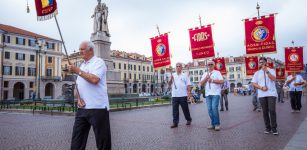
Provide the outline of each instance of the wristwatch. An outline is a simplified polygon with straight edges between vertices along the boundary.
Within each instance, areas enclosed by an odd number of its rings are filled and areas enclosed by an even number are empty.
[[[268,74],[271,72],[267,71],[265,72]]]

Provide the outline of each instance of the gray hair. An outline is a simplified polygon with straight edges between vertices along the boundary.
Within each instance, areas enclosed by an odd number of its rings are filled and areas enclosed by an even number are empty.
[[[95,46],[93,42],[89,41],[86,41],[88,51],[89,50],[91,49],[94,50]]]
[[[178,62],[177,61],[176,66],[178,65],[183,66],[182,63]]]

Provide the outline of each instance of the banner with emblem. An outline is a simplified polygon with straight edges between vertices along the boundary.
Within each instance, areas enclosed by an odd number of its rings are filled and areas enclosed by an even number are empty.
[[[279,80],[285,80],[285,68],[276,68],[276,79]]]
[[[247,76],[253,76],[256,71],[258,71],[258,57],[256,56],[254,57],[245,57],[246,73]]]
[[[152,53],[153,61],[153,65],[155,69],[168,66],[171,64],[170,57],[169,47],[168,38],[168,34],[166,33],[159,36],[152,38],[151,39]]]
[[[246,54],[249,55],[255,55],[267,53],[276,53],[277,51],[275,37],[275,27],[274,14],[272,14],[268,16],[262,16],[259,18],[245,19],[245,38]]]
[[[35,0],[36,9],[37,15],[37,19],[38,21],[42,21],[47,20],[53,18],[56,14],[57,16],[57,5],[56,0]]]
[[[286,71],[302,71],[304,70],[303,53],[303,47],[286,47],[285,50],[285,61]]]
[[[270,69],[274,69],[274,64],[271,58],[268,58],[267,61],[267,67],[272,68]]]
[[[220,71],[222,75],[226,75],[227,72],[226,71],[225,61],[224,57],[220,58],[214,58],[213,61],[215,62],[215,66],[214,69]]]
[[[214,46],[212,34],[212,30],[211,25],[206,25],[208,26],[201,26],[201,28],[195,27],[197,28],[191,29],[189,29],[190,43],[191,45],[192,59],[197,59],[213,57],[215,56],[214,50]]]

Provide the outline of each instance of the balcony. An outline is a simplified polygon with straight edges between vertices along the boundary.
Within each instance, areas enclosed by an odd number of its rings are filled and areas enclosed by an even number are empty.
[[[59,81],[61,80],[61,77],[59,76],[41,76],[41,80],[46,81],[56,81],[54,82]]]

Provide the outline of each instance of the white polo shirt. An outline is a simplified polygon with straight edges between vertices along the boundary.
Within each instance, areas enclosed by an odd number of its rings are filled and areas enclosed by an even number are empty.
[[[107,69],[104,60],[95,56],[94,55],[91,59],[86,62],[83,62],[80,67],[81,70],[87,73],[90,73],[95,75],[100,78],[99,82],[97,84],[93,84],[89,82],[82,78],[82,77],[78,76],[76,81],[80,95],[80,98],[84,100],[86,105],[84,109],[100,109],[107,108],[109,111],[109,103],[107,91],[106,75]]]
[[[188,85],[191,85],[190,79],[189,78],[186,74],[182,73],[178,75],[177,73],[173,73],[174,81],[172,84],[172,97],[186,97],[188,92]]]
[[[205,85],[205,96],[214,95],[220,95],[221,93],[221,85],[224,85],[222,84],[211,83],[207,82]],[[213,71],[209,73],[210,78],[214,80],[223,80],[223,77],[221,73],[219,72],[221,71],[214,70]],[[201,81],[203,81],[206,77],[208,74],[206,73],[202,75],[202,77]]]
[[[289,85],[289,91],[302,91],[302,85],[294,86],[294,83],[297,83],[304,82],[304,80],[301,75],[296,75],[295,81],[294,79]],[[292,79],[294,77],[291,75],[290,74],[287,78],[286,82]]]
[[[268,89],[267,91],[263,91],[259,89],[257,89],[258,94],[258,98],[272,96],[277,97],[277,92],[275,84],[275,81],[273,81],[268,77],[267,73],[266,73],[261,69],[260,68],[254,75],[251,82],[256,83],[260,86],[263,87],[265,87],[265,82]],[[275,77],[276,77],[276,73],[275,70],[268,68],[267,69],[270,73],[272,75]]]

